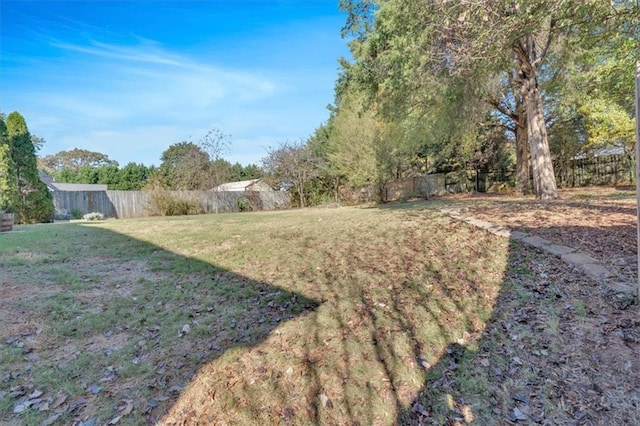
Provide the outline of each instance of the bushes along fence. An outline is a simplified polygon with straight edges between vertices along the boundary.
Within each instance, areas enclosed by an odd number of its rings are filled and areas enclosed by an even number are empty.
[[[93,212],[101,212],[105,217],[122,218],[129,218],[149,216],[154,213],[151,208],[151,198],[154,191],[108,191],[57,191],[53,193],[56,219],[69,219],[71,212],[78,212],[82,214]],[[281,192],[260,192],[256,191],[238,192],[194,191],[166,191],[169,195],[177,199],[197,200],[200,204],[204,213],[231,212],[246,210],[248,205],[252,210],[271,210],[289,207],[289,194]]]

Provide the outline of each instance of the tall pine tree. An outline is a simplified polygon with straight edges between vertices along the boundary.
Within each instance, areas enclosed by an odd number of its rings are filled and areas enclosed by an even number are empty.
[[[34,223],[51,221],[54,209],[52,196],[45,184],[39,178],[35,150],[33,143],[24,118],[17,112],[13,112],[7,116],[6,125],[6,134],[9,148],[10,160],[13,164],[15,180],[16,190],[8,190],[11,195],[9,208],[16,216],[16,223]]]
[[[0,211],[10,211],[10,208],[17,199],[17,183],[15,173],[15,169],[10,151],[10,146],[6,126],[3,115],[0,115]]]

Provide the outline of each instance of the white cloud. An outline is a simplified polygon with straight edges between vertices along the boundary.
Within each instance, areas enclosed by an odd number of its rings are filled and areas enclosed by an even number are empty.
[[[55,147],[45,145],[44,154],[77,147],[103,152],[120,162],[131,161],[157,163],[161,152],[171,144],[192,137],[197,139],[216,123],[225,132],[234,132],[224,127],[227,123],[241,123],[245,112],[257,107],[257,103],[277,95],[278,84],[258,73],[220,68],[163,50],[155,43],[146,42],[137,46],[125,47],[96,43],[86,46],[55,42],[56,47],[73,54],[66,59],[68,71],[51,75],[31,87],[28,95],[31,101],[25,113],[30,124],[46,130],[35,132],[49,141],[55,141]],[[57,70],[61,64],[53,64]],[[267,125],[268,119],[261,122]]]

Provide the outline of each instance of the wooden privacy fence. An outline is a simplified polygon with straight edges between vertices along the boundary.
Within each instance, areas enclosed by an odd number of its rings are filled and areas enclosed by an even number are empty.
[[[7,232],[12,230],[13,229],[14,221],[14,215],[9,213],[0,213],[0,232]]]
[[[150,203],[152,192],[148,191],[108,191],[57,191],[53,192],[56,219],[68,219],[74,214],[84,214],[92,212],[102,213],[105,217],[122,218],[142,217],[151,215]],[[167,191],[174,197],[198,201],[205,213],[232,212],[242,211],[248,208],[254,210],[271,210],[290,207],[290,194],[274,191],[222,192],[214,191]]]

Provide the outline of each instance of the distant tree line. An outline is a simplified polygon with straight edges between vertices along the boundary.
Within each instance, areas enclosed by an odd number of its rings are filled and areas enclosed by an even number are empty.
[[[222,155],[229,138],[218,130],[211,130],[198,144],[188,141],[180,142],[172,145],[162,153],[160,167],[148,166],[131,162],[122,167],[116,161],[111,159],[105,154],[77,148],[38,158],[38,167],[54,178],[57,182],[66,183],[105,184],[112,190],[164,189],[169,190],[210,190],[222,183],[259,178],[262,174],[262,170],[254,164],[243,166],[238,163],[233,164],[223,158]]]

